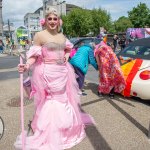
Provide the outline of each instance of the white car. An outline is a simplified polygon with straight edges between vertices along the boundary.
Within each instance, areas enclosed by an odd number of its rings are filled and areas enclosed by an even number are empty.
[[[126,48],[117,54],[118,58],[120,62],[121,66],[126,82],[126,87],[122,94],[127,97],[132,96],[138,97],[145,100],[150,100],[150,38],[144,38],[135,41],[126,46]]]

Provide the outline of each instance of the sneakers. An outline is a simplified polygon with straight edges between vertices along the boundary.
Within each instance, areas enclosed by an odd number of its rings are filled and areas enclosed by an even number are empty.
[[[110,91],[109,96],[112,100],[113,98],[114,100],[114,88]]]
[[[84,92],[82,92],[82,96],[86,96],[87,94]]]
[[[114,99],[114,94],[113,93],[109,93],[109,98]]]
[[[109,93],[109,98],[112,99],[114,99],[114,93],[109,92],[111,93]],[[98,91],[97,93],[99,97],[103,97],[104,95],[104,94]]]
[[[98,91],[97,93],[99,97],[103,97],[103,94],[102,93]]]

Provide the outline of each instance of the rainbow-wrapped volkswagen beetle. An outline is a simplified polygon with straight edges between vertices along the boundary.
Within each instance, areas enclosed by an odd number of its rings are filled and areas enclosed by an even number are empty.
[[[126,87],[122,94],[126,97],[134,96],[137,97],[142,98],[140,99],[150,100],[150,38],[142,38],[144,39],[139,39],[133,42],[126,46],[126,48],[117,54],[118,58],[120,62],[121,66],[126,82]]]

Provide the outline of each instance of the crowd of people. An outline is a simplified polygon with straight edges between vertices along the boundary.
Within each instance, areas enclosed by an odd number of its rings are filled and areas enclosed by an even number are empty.
[[[112,43],[114,52],[117,51],[119,45],[119,49],[122,50],[124,49],[127,43],[126,42],[126,36],[124,35],[120,36],[122,37],[117,37],[119,36],[115,34],[113,37],[113,42]]]
[[[9,52],[10,56],[12,54],[14,50],[20,49],[29,50],[29,47],[33,44],[29,41],[31,40],[25,39],[18,39],[18,40],[16,43],[14,39],[10,39],[9,37],[6,37],[4,40],[0,39],[0,54],[7,53]]]
[[[99,73],[99,81],[98,92],[99,96],[103,94],[109,94],[110,98],[114,98],[114,92],[120,93],[125,87],[125,82],[119,63],[115,54],[111,47],[109,46],[103,41],[97,45],[93,43],[81,45],[72,56],[70,52],[74,45],[65,37],[61,31],[61,20],[59,15],[55,9],[50,9],[47,13],[45,17],[44,27],[42,31],[38,32],[34,37],[33,45],[27,53],[27,60],[25,64],[18,64],[18,71],[21,73],[31,70],[32,71],[31,84],[31,96],[34,95],[34,100],[35,110],[31,126],[33,130],[33,134],[29,136],[26,135],[25,145],[25,149],[30,150],[34,149],[39,150],[59,150],[68,149],[74,146],[83,140],[86,136],[85,132],[85,128],[89,125],[95,124],[93,118],[89,115],[80,110],[81,105],[80,102],[81,91],[84,83],[84,79],[88,69],[88,65],[91,64]],[[14,144],[15,148],[21,150],[23,145],[20,134],[17,138]]]

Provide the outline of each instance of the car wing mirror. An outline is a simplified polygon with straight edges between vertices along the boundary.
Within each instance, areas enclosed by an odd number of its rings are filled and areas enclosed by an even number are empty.
[[[1,140],[4,134],[4,122],[2,118],[0,116],[0,138]]]

